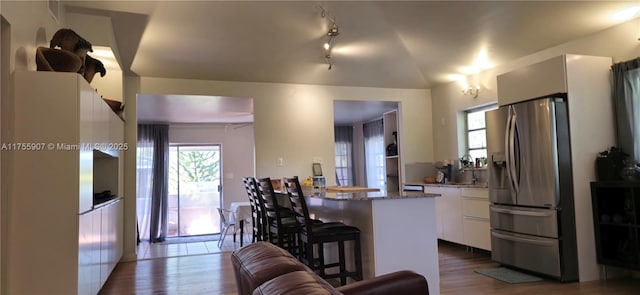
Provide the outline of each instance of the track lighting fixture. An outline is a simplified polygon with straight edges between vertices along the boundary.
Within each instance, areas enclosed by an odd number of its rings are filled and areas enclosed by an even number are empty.
[[[337,24],[335,21],[322,6],[318,6],[321,11],[321,18],[327,18],[330,22],[330,27],[326,34],[323,44],[324,53],[325,61],[328,65],[328,70],[331,70],[333,65],[332,57],[332,53],[334,38],[339,35],[339,29]]]
[[[331,44],[329,42],[325,42],[323,46],[326,51],[327,51],[331,49]]]
[[[327,35],[333,37],[339,35],[339,30],[337,24],[334,22],[333,22],[331,27],[327,33]]]

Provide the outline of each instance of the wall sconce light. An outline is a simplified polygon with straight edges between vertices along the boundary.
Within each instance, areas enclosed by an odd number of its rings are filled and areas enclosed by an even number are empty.
[[[464,95],[468,95],[474,97],[472,98],[477,98],[479,94],[480,90],[480,86],[471,87],[471,86],[467,88],[462,90],[462,92]]]

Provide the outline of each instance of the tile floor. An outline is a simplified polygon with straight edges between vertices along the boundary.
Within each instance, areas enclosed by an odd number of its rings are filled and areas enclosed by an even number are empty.
[[[218,247],[218,240],[202,241],[193,242],[186,238],[184,243],[175,242],[169,243],[151,243],[147,241],[142,241],[138,247],[138,260],[142,260],[158,258],[184,256],[229,252],[234,250],[240,248],[240,243],[238,239],[234,244],[232,236],[227,236],[222,246]],[[250,236],[245,235],[244,245],[250,242]]]

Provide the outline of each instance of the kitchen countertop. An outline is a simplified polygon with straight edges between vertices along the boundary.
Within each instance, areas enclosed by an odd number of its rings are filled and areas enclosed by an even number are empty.
[[[344,201],[361,201],[380,200],[399,199],[422,198],[437,197],[441,195],[439,194],[427,193],[410,191],[402,192],[363,192],[345,193],[321,191],[322,192],[316,192],[305,190],[303,192],[305,196],[315,198]]]
[[[405,185],[419,186],[436,187],[445,187],[464,188],[488,188],[488,184],[486,183],[478,183],[474,184],[468,183],[457,183],[452,182],[448,183],[406,183]]]
[[[124,198],[117,196],[113,196],[112,198],[100,200],[101,201],[94,201],[94,204],[92,209],[97,209],[111,204],[113,203]]]

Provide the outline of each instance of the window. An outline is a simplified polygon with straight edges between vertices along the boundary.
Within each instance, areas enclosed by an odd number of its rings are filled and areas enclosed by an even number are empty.
[[[368,187],[378,188],[382,191],[386,191],[386,179],[385,158],[386,154],[385,150],[384,141],[383,121],[380,119],[375,121],[367,123],[363,125],[365,156],[366,178]]]
[[[465,113],[466,120],[467,140],[467,153],[474,159],[483,157],[487,158],[486,137],[486,133],[485,112],[492,110],[497,109],[497,105],[493,105],[485,107],[470,110]]]
[[[337,126],[334,128],[335,134],[335,154],[336,176],[337,185],[344,186],[350,186],[354,185],[353,172],[352,148],[353,144],[353,127],[349,126]]]

